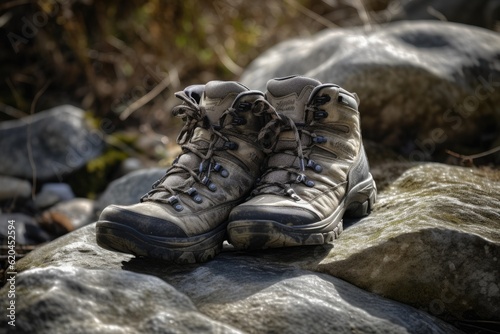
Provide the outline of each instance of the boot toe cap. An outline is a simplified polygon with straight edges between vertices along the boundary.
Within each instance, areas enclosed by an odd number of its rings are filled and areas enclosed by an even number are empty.
[[[133,229],[142,234],[158,237],[177,238],[183,238],[187,237],[185,231],[173,222],[168,220],[159,218],[158,214],[149,206],[145,204],[140,203],[132,206],[111,205],[105,208],[100,215],[98,224],[107,222],[122,225]]]

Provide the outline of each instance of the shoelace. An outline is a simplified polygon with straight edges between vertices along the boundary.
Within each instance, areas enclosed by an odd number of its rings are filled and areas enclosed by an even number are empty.
[[[212,191],[217,190],[216,185],[210,181],[210,173],[213,171],[220,172],[223,177],[227,177],[229,175],[227,171],[212,158],[215,151],[231,149],[236,149],[237,145],[224,136],[220,131],[225,125],[218,128],[210,122],[203,107],[196,103],[184,92],[178,92],[175,96],[184,101],[184,104],[174,107],[172,111],[173,115],[184,119],[185,123],[178,136],[177,143],[182,146],[183,154],[191,152],[200,158],[201,160],[197,173],[190,167],[179,162],[179,156],[174,162],[162,178],[154,183],[151,190],[141,198],[141,202],[152,201],[170,204],[179,212],[183,209],[178,200],[177,194],[182,193],[189,195],[196,202],[200,204],[203,200],[194,186],[197,183],[205,185]],[[211,139],[208,147],[204,148],[188,141],[193,137],[195,129],[200,126],[209,131]],[[174,186],[165,185],[164,182],[170,174],[186,172],[190,176],[181,184]],[[222,116],[223,117],[236,111],[228,109]],[[215,147],[216,143],[220,143],[222,138],[223,145],[220,147]],[[152,196],[160,192],[162,196]]]
[[[215,151],[238,149],[237,144],[231,141],[220,132],[226,127],[230,125],[236,126],[244,124],[244,119],[238,116],[238,111],[243,111],[251,109],[255,116],[263,116],[266,114],[275,112],[269,102],[262,97],[257,99],[252,103],[247,102],[243,102],[238,105],[238,109],[230,108],[221,115],[220,121],[221,125],[217,126],[212,125],[207,116],[204,108],[193,101],[184,92],[180,92],[175,95],[186,103],[176,107],[172,111],[172,115],[185,119],[185,123],[179,134],[177,140],[178,144],[182,147],[184,154],[190,152],[200,157],[201,161],[197,173],[191,168],[180,163],[178,157],[163,177],[154,183],[151,190],[141,198],[141,202],[152,201],[169,204],[173,206],[177,211],[181,211],[183,208],[177,196],[180,193],[186,194],[192,198],[196,203],[201,203],[203,200],[195,187],[196,182],[205,185],[209,190],[214,191],[217,189],[216,185],[210,181],[210,173],[214,171],[225,177],[229,177],[229,172],[213,159],[213,155]],[[201,148],[194,144],[188,141],[193,136],[195,128],[201,125],[209,131],[212,139],[209,144],[208,148]],[[172,187],[163,184],[169,175],[181,172],[185,172],[190,175],[183,184]],[[216,143],[220,143],[221,138],[224,145],[216,147]],[[153,196],[159,192],[162,196]]]
[[[296,123],[289,117],[281,113],[277,113],[275,109],[271,106],[274,112],[269,112],[271,119],[263,128],[259,134],[259,141],[263,147],[264,152],[268,153],[277,153],[291,155],[290,160],[293,161],[296,156],[299,160],[299,168],[290,164],[286,165],[268,166],[267,170],[261,175],[261,180],[257,185],[252,192],[252,196],[264,193],[289,196],[298,201],[301,198],[296,194],[291,185],[302,183],[309,187],[314,187],[314,181],[308,180],[305,173],[307,168],[310,168],[319,174],[323,168],[312,160],[306,158],[313,144],[320,144],[326,142],[326,138],[318,136],[314,133],[298,127]],[[279,137],[282,131],[292,131],[295,139],[295,147],[292,151],[288,148],[282,149],[276,149],[279,142]],[[320,98],[309,110],[315,113],[314,119],[317,120],[322,117],[325,112],[317,107],[329,100]],[[290,178],[281,178],[277,180],[269,181],[261,181],[267,179],[265,177],[277,171],[284,171],[289,173]],[[303,146],[302,141],[303,138],[310,143]],[[279,187],[278,191],[274,190]]]

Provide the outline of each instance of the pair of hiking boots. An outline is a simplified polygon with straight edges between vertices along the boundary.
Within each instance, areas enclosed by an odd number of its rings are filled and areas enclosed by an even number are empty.
[[[184,102],[171,111],[175,116],[183,118],[185,124],[177,139],[183,150],[163,177],[154,184],[151,190],[141,198],[140,203],[128,206],[111,205],[104,209],[97,224],[97,243],[107,249],[182,263],[205,262],[220,252],[224,240],[228,240],[236,249],[259,249],[303,245],[320,245],[331,242],[342,232],[342,216],[349,215],[356,217],[368,214],[376,198],[376,187],[371,175],[362,143],[358,109],[359,97],[333,84],[322,84],[316,80],[299,75],[269,80],[266,94],[248,88],[236,82],[211,81],[204,85],[190,86],[175,95]]]

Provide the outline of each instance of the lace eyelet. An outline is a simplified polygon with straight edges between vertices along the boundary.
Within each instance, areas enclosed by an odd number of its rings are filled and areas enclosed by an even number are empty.
[[[174,196],[169,197],[167,200],[168,203],[172,205],[173,205],[179,202],[179,201],[178,197],[174,195]]]
[[[199,173],[202,173],[208,170],[210,168],[208,168],[210,164],[206,161],[202,161],[199,166]]]
[[[151,188],[154,189],[161,183],[160,181],[162,180],[160,179],[156,181],[152,184]]]
[[[179,203],[179,199],[176,195],[169,197],[167,200],[168,203],[173,206],[174,209],[179,212],[183,210],[185,208]]]
[[[286,192],[290,197],[296,201],[300,201],[301,200],[300,198],[295,192],[292,188],[289,188]]]
[[[307,180],[304,182],[306,186],[310,187],[314,187],[315,183],[315,182],[311,180]]]
[[[321,105],[326,103],[330,101],[331,99],[332,98],[328,95],[323,95],[315,98],[314,101],[316,105]]]
[[[329,116],[328,112],[322,110],[318,110],[313,113],[313,116],[314,120],[319,120],[327,118]]]
[[[324,137],[320,136],[317,136],[312,138],[313,143],[318,144],[326,143],[327,141],[328,140]]]
[[[240,102],[236,108],[237,111],[241,112],[245,112],[251,109],[252,103],[248,102]]]
[[[238,145],[237,143],[228,141],[224,143],[224,149],[233,150],[234,150],[238,149]]]
[[[323,169],[321,165],[317,164],[315,161],[311,160],[309,160],[306,166],[307,167],[313,169],[316,173],[320,173]]]
[[[208,177],[205,176],[201,181],[210,191],[215,192],[217,190],[217,186],[212,182],[211,181]]]
[[[203,202],[203,198],[200,196],[195,188],[189,188],[186,193],[192,198],[194,202],[198,203],[198,204]]]
[[[238,126],[240,125],[244,125],[248,122],[247,121],[245,118],[241,117],[234,117],[231,124],[234,125]]]
[[[227,178],[229,176],[229,172],[225,169],[218,163],[216,163],[213,168],[214,171],[220,173],[221,176],[225,178]]]

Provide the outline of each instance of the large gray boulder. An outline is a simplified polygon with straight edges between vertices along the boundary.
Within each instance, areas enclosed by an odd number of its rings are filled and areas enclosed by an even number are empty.
[[[380,195],[373,213],[347,229],[338,241],[335,248],[318,264],[313,265],[314,269],[343,279],[367,290],[427,311],[438,316],[459,319],[488,319],[500,321],[500,171],[481,170],[436,164],[425,164],[408,169]]]
[[[128,205],[138,203],[141,197],[151,189],[153,183],[165,175],[166,170],[161,168],[145,168],[129,173],[110,183],[101,195],[96,203],[96,210],[98,214],[107,206],[111,204]]]
[[[361,220],[345,222],[345,230],[333,246],[302,247],[249,252],[235,251],[226,245],[223,252],[211,262],[205,264],[181,266],[108,251],[101,248],[95,243],[95,224],[89,225],[60,238],[30,253],[16,264],[18,272],[28,272],[35,268],[55,266],[87,269],[125,270],[156,276],[188,296],[200,312],[215,320],[241,330],[258,332],[268,328],[275,331],[303,332],[305,328],[328,332],[334,329],[340,332],[354,328],[361,332],[396,331],[405,332],[454,331],[428,315],[433,315],[459,324],[471,320],[500,321],[500,273],[498,264],[500,253],[500,174],[497,170],[468,168],[436,164],[402,164],[395,162],[398,177],[381,192],[373,212]],[[378,296],[389,298],[400,303],[391,302]],[[363,289],[377,295],[366,294]]]
[[[185,333],[241,333],[200,313],[189,298],[160,279],[152,276],[117,270],[93,270],[64,267],[49,267],[26,271],[16,277],[15,281],[16,297],[15,327],[4,323],[9,332],[16,333]],[[7,310],[9,298],[2,298],[2,308]]]
[[[399,13],[395,13],[393,20],[441,20],[477,26],[493,30],[500,31],[500,0],[482,0],[478,1],[462,0],[401,0],[401,5]]]
[[[17,267],[16,285],[18,305],[15,326],[29,332],[35,328],[42,334],[55,330],[66,334],[75,330],[85,333],[103,333],[110,329],[122,333],[146,332],[159,333],[208,332],[212,333],[229,332],[233,329],[248,333],[278,332],[295,333],[353,333],[460,333],[457,329],[424,312],[365,291],[332,276],[298,268],[294,265],[277,263],[278,257],[271,261],[261,256],[227,250],[220,256],[207,264],[182,266],[106,251],[95,244],[95,225],[90,225],[69,234],[29,254]],[[325,255],[310,249],[294,252],[300,258],[312,258]],[[2,308],[7,306],[6,298],[0,304]],[[5,286],[0,293],[7,293]]]
[[[90,160],[98,156],[104,147],[103,134],[102,130],[92,129],[87,123],[83,110],[69,105],[63,105],[17,120],[0,122],[0,151],[2,155],[0,162],[0,175],[14,176],[26,179],[30,179],[34,177],[38,180],[59,179],[82,167]]]
[[[493,32],[479,28],[445,22],[416,21],[396,23],[371,29],[359,28],[326,30],[310,37],[286,41],[272,48],[257,58],[242,75],[241,81],[251,88],[265,90],[267,81],[272,78],[298,74],[314,77],[323,82],[332,82],[358,94],[361,100],[360,111],[364,137],[391,146],[414,161],[426,160],[442,153],[442,149],[488,149],[500,132],[500,36]]]

